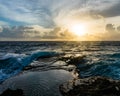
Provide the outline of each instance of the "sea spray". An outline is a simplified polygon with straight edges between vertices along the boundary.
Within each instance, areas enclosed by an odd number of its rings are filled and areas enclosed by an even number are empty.
[[[20,73],[22,69],[34,61],[41,57],[41,58],[43,57],[47,57],[45,56],[50,57],[57,55],[59,53],[55,52],[50,51],[52,52],[48,51],[36,51],[38,52],[34,52],[30,55],[21,54],[9,53],[0,58],[0,82],[2,82],[6,79],[19,73],[19,71]]]

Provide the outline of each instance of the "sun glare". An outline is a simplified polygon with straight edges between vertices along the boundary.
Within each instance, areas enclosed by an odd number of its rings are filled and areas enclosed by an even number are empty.
[[[79,24],[75,24],[77,25],[73,25],[71,28],[71,30],[75,35],[80,36],[84,36],[86,33],[86,29],[85,25]]]

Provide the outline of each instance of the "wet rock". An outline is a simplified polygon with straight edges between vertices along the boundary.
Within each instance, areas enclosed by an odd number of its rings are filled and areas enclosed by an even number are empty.
[[[66,62],[67,64],[71,64],[75,65],[80,64],[85,62],[85,56],[64,56],[62,57],[61,57],[57,60],[60,60]]]
[[[23,94],[23,90],[22,89],[10,90],[12,89],[8,89],[4,91],[0,96],[26,96]]]
[[[120,81],[109,79],[110,78],[101,77],[97,76],[99,77],[91,77],[83,79],[75,79],[66,83],[65,83],[61,85],[60,86],[59,88],[62,95],[65,96],[120,96]]]
[[[42,59],[54,57],[55,56],[49,55],[44,55],[46,56],[41,56],[36,59],[38,62],[40,58],[41,59]]]

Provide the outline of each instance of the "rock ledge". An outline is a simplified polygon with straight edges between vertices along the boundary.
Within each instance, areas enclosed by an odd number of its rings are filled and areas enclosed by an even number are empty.
[[[98,76],[96,77],[91,77],[83,79],[75,79],[71,81],[65,83],[61,85],[60,86],[59,88],[62,95],[65,96],[120,96],[120,81],[114,80],[107,78]]]

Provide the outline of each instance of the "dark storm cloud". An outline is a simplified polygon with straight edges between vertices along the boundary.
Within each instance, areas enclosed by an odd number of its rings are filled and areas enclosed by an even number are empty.
[[[36,40],[45,39],[63,39],[72,38],[72,35],[67,31],[69,30],[63,30],[63,29],[59,27],[55,27],[52,31],[52,28],[51,30],[49,29],[47,30],[39,26],[35,27],[37,26],[30,27],[28,26],[15,26],[9,27],[5,26],[7,27],[3,27],[0,33],[0,39],[3,38],[8,38],[12,40],[15,39],[23,39],[21,40],[30,39]],[[37,29],[38,28],[40,29]]]
[[[117,26],[113,24],[107,24],[105,28],[107,33],[103,34],[106,36],[104,37],[103,35],[103,39],[106,40],[118,40],[116,41],[120,40],[120,26]]]
[[[112,33],[120,33],[120,26],[116,26],[113,24],[107,24],[105,28],[107,32]]]
[[[106,31],[109,32],[116,32],[116,30],[113,24],[107,24],[106,27]]]
[[[118,3],[107,9],[105,9],[99,12],[98,10],[98,13],[105,17],[111,17],[120,16],[120,0]]]
[[[25,34],[26,30],[30,30],[34,28],[30,27],[18,26],[14,26],[12,27],[4,27],[2,28],[2,32],[0,33],[0,37],[3,38],[24,38],[24,32]]]

